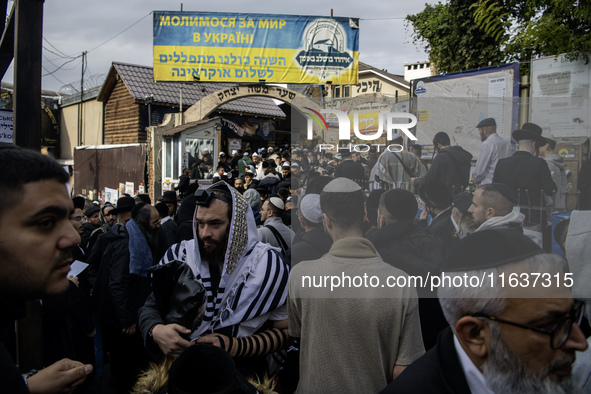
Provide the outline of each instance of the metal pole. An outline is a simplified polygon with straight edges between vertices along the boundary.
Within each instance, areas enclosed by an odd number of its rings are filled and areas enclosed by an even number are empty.
[[[16,145],[36,150],[41,150],[41,71],[43,16],[43,0],[19,0],[14,3],[16,17],[15,30],[14,75],[14,140]]]

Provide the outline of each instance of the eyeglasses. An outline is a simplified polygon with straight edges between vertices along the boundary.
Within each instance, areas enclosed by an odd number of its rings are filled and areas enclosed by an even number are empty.
[[[548,335],[550,336],[550,344],[552,349],[558,349],[564,345],[568,339],[572,330],[573,322],[580,326],[582,319],[584,310],[585,302],[580,300],[575,300],[573,306],[569,312],[568,316],[563,317],[554,324],[551,329],[547,329],[529,326],[518,323],[505,320],[489,315],[481,313],[473,314],[473,317],[483,318],[502,323]]]

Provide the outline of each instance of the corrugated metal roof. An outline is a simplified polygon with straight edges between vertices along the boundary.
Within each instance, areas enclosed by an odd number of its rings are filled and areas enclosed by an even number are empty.
[[[180,82],[154,82],[153,77],[153,67],[113,62],[113,66],[121,77],[135,100],[144,101],[146,96],[154,95],[154,104],[180,105]],[[235,100],[219,107],[220,111],[259,115],[285,118],[285,113],[268,97],[248,97]],[[237,84],[197,82],[189,83],[184,82],[182,86],[183,98],[183,107],[188,108],[204,97],[219,90],[234,86]]]

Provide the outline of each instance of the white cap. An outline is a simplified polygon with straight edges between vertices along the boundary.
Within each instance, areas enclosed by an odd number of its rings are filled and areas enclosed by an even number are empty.
[[[332,193],[344,193],[355,192],[363,189],[355,182],[347,178],[340,177],[335,179],[330,182],[324,187],[323,192]]]
[[[253,153],[252,157],[258,157],[259,155],[259,154],[255,152],[256,153]]]
[[[300,203],[299,211],[304,218],[309,222],[317,224],[322,222],[322,213],[320,205],[320,195],[316,194],[306,194],[302,199]]]
[[[290,167],[290,166],[289,162],[284,162],[282,165],[282,167]]]
[[[274,206],[281,210],[283,210],[285,209],[285,205],[282,199],[278,198],[279,197],[271,197],[269,200]]]

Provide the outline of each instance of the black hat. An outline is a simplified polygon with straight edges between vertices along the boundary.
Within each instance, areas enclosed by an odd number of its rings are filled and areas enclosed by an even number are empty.
[[[497,127],[496,122],[494,118],[486,118],[479,122],[476,128],[493,127]]]
[[[172,191],[165,191],[159,201],[164,202],[177,202],[177,197],[176,192],[171,190]]]
[[[472,200],[473,196],[471,193],[467,192],[462,192],[453,196],[453,206],[455,207],[461,212],[465,214],[468,213],[468,210],[472,204]]]
[[[78,196],[77,197],[73,197],[72,200],[74,204],[74,208],[83,210],[84,208],[85,202],[84,197]]]
[[[541,145],[545,145],[546,143],[545,139],[542,135],[542,128],[536,124],[530,123],[525,123],[522,127],[522,129],[514,130],[512,136],[516,141],[525,140],[532,140]]]
[[[529,238],[514,230],[502,229],[490,229],[472,233],[460,241],[458,245],[453,249],[448,257],[444,262],[442,266],[442,271],[447,272],[477,270],[487,268],[497,267],[543,253],[543,250],[534,242]]]
[[[169,370],[168,393],[257,393],[256,389],[237,371],[234,360],[222,349],[211,344],[201,343],[189,347],[173,362]]]
[[[419,195],[422,201],[426,204],[433,207],[438,208],[445,208],[449,207],[452,203],[452,195],[448,188],[445,184],[441,182],[436,180],[432,180],[426,184],[421,186],[419,190]]]
[[[494,182],[490,184],[490,185],[495,188],[495,190],[505,197],[508,200],[515,205],[518,203],[517,199],[513,190],[508,186],[502,183]]]
[[[418,209],[418,205],[415,196],[409,191],[402,189],[392,189],[387,191],[383,197],[385,207],[389,214],[396,219],[405,221],[412,220],[416,216]]]
[[[529,130],[541,135],[542,133],[542,128],[538,125],[534,123],[524,123],[521,128],[527,130]]]
[[[86,209],[85,213],[84,211],[85,216],[89,217],[93,215],[95,213],[100,211],[100,207],[94,204],[92,205]]]
[[[119,213],[131,211],[132,209],[135,205],[135,200],[133,197],[125,196],[124,197],[120,197],[117,201],[117,205],[115,209],[110,212],[114,214],[119,214]]]

